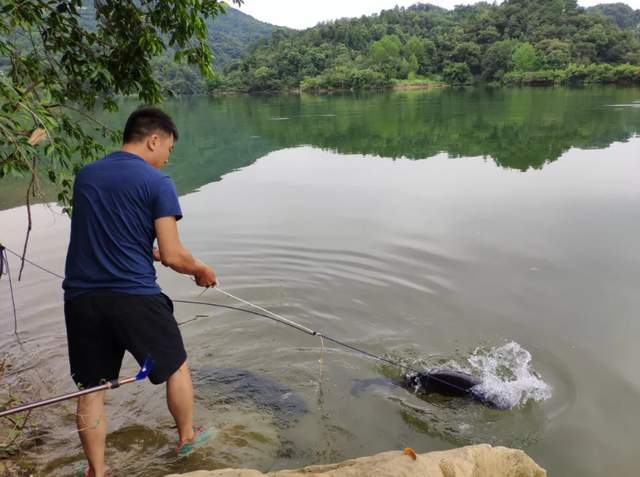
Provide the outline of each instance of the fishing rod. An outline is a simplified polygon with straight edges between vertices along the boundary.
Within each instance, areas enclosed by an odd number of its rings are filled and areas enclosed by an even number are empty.
[[[238,297],[216,286],[217,287],[206,287],[197,297],[201,296],[210,288],[260,311],[258,312],[244,308],[201,301],[185,300],[172,300],[177,303],[193,304],[211,306],[232,309],[263,317],[291,327],[306,334],[324,339],[335,344],[371,358],[410,372],[422,380],[423,385],[427,385],[431,382],[439,383],[450,390],[454,390],[463,395],[469,395],[474,380],[472,376],[461,373],[437,372],[440,370],[430,371],[419,371],[413,367],[370,352],[304,326],[283,316]],[[56,277],[65,278],[60,275],[32,262],[25,260],[32,265]],[[3,249],[20,258],[17,253],[3,246]],[[195,320],[189,320],[179,325],[183,325]]]
[[[263,313],[234,306],[201,301],[185,300],[172,300],[176,303],[203,305],[231,309],[263,317],[295,329],[309,335],[324,339],[333,343],[369,357],[386,363],[415,373],[419,373],[419,371],[408,365],[402,364],[385,357],[370,352],[356,347],[320,332],[304,326],[283,316],[233,295],[220,288],[216,287],[213,289],[229,297],[262,311]],[[189,320],[183,324],[193,321]]]
[[[147,357],[138,373],[132,377],[120,380],[116,379],[109,381],[101,385],[43,400],[23,405],[0,412],[0,417],[8,416],[17,413],[30,410],[49,405],[73,398],[97,392],[103,390],[115,389],[123,385],[143,380],[147,377],[152,368],[152,363],[151,358]]]
[[[204,305],[232,309],[263,317],[295,329],[311,336],[315,336],[373,359],[386,363],[414,374],[413,380],[419,379],[421,385],[425,388],[433,383],[437,384],[450,391],[454,391],[460,395],[473,395],[471,388],[479,382],[469,374],[452,372],[445,370],[426,370],[420,371],[413,367],[349,344],[333,337],[307,327],[289,319],[272,311],[238,297],[218,287],[207,287],[200,295],[210,288],[260,311],[256,311],[229,305],[224,305],[201,301],[189,300],[172,300],[177,303]]]

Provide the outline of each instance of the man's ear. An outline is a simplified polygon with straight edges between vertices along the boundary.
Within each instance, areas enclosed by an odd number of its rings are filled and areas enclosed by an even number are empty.
[[[150,151],[155,151],[158,145],[159,140],[159,136],[156,134],[151,134],[147,139],[147,146]]]

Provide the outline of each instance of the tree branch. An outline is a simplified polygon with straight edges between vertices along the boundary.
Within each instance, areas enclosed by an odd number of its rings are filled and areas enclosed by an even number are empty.
[[[30,193],[31,193],[35,183],[37,174],[36,169],[36,161],[35,156],[32,160],[31,169],[31,180],[27,189],[26,196],[26,203],[28,222],[27,230],[21,260],[21,266],[19,271],[18,280],[19,282],[21,280],[24,267],[25,263],[25,258],[29,239],[32,228],[32,220],[30,198]]]

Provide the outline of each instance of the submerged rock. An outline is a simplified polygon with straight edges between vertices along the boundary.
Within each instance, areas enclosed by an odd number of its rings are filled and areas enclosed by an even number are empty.
[[[367,457],[348,460],[341,463],[309,466],[298,470],[285,470],[263,474],[259,471],[247,469],[226,469],[211,471],[199,471],[182,474],[182,477],[259,477],[263,476],[276,477],[443,477],[546,477],[547,473],[522,451],[503,447],[491,447],[488,443],[450,450],[418,454],[415,459],[401,451],[386,452]],[[181,474],[172,474],[166,477],[177,477]]]
[[[303,399],[286,386],[271,378],[253,373],[245,369],[229,368],[205,368],[193,369],[194,384],[203,395],[214,393],[221,399],[244,400],[250,401],[258,407],[269,411],[273,414],[275,419],[281,424],[288,423],[298,415],[307,412],[307,407]]]

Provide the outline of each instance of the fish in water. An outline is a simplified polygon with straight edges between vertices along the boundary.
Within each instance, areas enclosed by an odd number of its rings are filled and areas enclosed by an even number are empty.
[[[244,369],[232,368],[205,368],[193,369],[194,386],[198,388],[205,386],[214,388],[217,394],[225,400],[245,400],[250,401],[259,408],[268,410],[273,413],[275,419],[282,424],[287,424],[296,416],[306,412],[307,408],[303,399],[286,386],[268,377],[259,375]]]
[[[498,403],[491,401],[479,391],[479,387],[482,383],[481,379],[467,373],[445,369],[434,368],[423,372],[405,374],[401,380],[394,380],[387,378],[364,380],[356,380],[352,389],[352,394],[359,395],[372,385],[399,385],[412,391],[419,396],[434,394],[455,397],[467,397],[483,403],[491,407],[501,407]]]
[[[466,373],[444,369],[432,369],[418,373],[409,373],[404,376],[406,386],[412,388],[420,393],[427,394],[435,393],[447,396],[452,396],[463,397],[473,393],[473,388],[482,383],[481,379]]]

